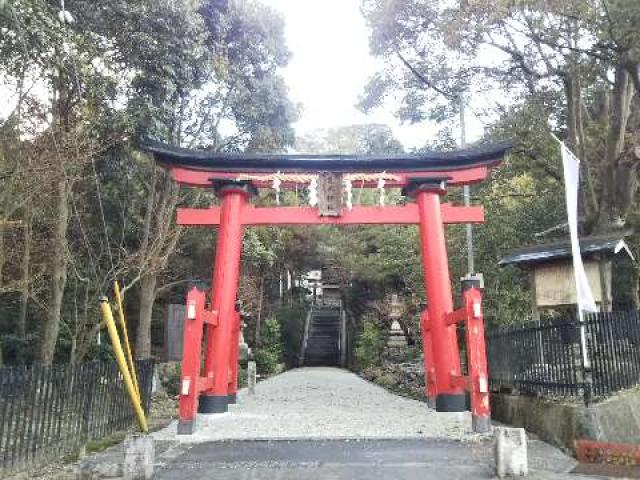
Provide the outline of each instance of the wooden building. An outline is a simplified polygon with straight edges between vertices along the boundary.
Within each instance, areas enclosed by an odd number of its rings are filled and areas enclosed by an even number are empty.
[[[577,302],[570,241],[541,244],[514,250],[499,261],[499,265],[515,265],[529,271],[530,275],[532,313],[534,320],[539,320],[541,310],[550,309],[560,309],[576,306]],[[624,239],[624,233],[613,236],[599,236],[585,237],[580,240],[580,246],[586,273],[595,301],[603,311],[610,311],[613,303],[612,278],[618,259],[633,257]]]

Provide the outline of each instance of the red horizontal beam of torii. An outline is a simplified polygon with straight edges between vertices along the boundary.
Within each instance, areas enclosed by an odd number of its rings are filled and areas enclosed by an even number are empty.
[[[252,205],[246,205],[241,214],[241,224],[246,225],[348,225],[355,224],[366,225],[389,224],[401,225],[418,224],[420,220],[417,204],[407,204],[403,206],[355,206],[350,210],[345,208],[340,216],[335,217],[325,216],[319,216],[317,208],[309,207],[256,207]],[[442,219],[444,224],[479,223],[484,222],[484,209],[480,206],[456,206],[446,203],[441,205]],[[211,207],[205,209],[179,208],[177,214],[177,223],[186,226],[215,226],[220,224],[220,207]]]

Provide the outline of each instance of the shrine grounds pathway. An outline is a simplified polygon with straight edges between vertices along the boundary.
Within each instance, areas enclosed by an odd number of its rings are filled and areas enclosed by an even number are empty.
[[[228,413],[211,416],[199,416],[196,434],[189,436],[176,436],[176,423],[154,434],[158,452],[155,478],[159,480],[242,479],[400,479],[491,478],[492,436],[472,434],[470,413],[437,413],[429,409],[425,403],[397,396],[346,371],[334,368],[317,367],[292,370],[258,383],[255,395],[251,396],[244,390],[239,393],[238,402]],[[531,478],[579,478],[568,473],[575,465],[574,461],[555,448],[536,440],[529,442],[530,467],[534,472]]]

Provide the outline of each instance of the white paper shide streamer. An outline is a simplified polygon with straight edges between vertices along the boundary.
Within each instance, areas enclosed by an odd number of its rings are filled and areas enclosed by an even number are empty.
[[[58,13],[58,19],[61,23],[72,24],[76,21],[75,20],[74,18],[68,10],[66,10],[64,0],[61,0],[61,9]]]
[[[576,286],[577,302],[579,312],[593,312],[598,311],[587,277],[581,255],[578,234],[578,196],[580,172],[580,162],[570,150],[561,142],[561,146],[563,166],[565,181],[565,188],[568,222],[569,226],[573,261],[574,274]]]
[[[280,203],[281,183],[282,183],[280,171],[278,171],[274,176],[273,178],[272,187],[274,189],[276,197],[276,204],[280,206]]]
[[[316,175],[309,182],[308,196],[309,206],[315,207],[318,203],[318,179]]]
[[[343,181],[344,185],[346,194],[346,205],[349,210],[352,210],[353,206],[353,198],[352,183],[350,179],[346,178],[345,177]]]
[[[385,178],[386,172],[383,172],[379,177],[377,184],[377,188],[379,191],[379,204],[381,207],[385,206]]]

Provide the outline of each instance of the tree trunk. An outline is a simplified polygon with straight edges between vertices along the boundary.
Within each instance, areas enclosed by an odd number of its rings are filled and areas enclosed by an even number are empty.
[[[580,189],[580,202],[579,204],[580,214],[585,216],[592,222],[597,212],[597,201],[593,183],[589,169],[589,160],[587,153],[585,142],[584,125],[584,120],[582,112],[582,90],[579,78],[569,74],[563,78],[564,84],[565,94],[567,101],[567,119],[568,137],[567,142],[569,147],[577,156],[581,161],[581,176],[584,181],[585,187]]]
[[[264,296],[264,292],[265,274],[263,274],[260,281],[258,305],[257,308],[256,324],[255,337],[255,345],[256,349],[260,346],[261,340],[261,333],[262,315]]]
[[[4,220],[0,218],[0,293],[2,292],[3,282],[3,272],[5,260],[5,241],[4,243],[5,235],[5,225]]]
[[[141,358],[148,358],[151,354],[151,326],[153,307],[157,292],[157,276],[166,266],[169,256],[174,252],[179,235],[171,235],[173,213],[178,200],[178,189],[169,175],[165,175],[164,185],[161,191],[157,193],[156,171],[154,167],[153,178],[144,221],[143,240],[141,246],[145,261],[141,265],[139,320],[137,333],[136,348],[136,357]]]
[[[637,168],[634,162],[628,162],[624,160],[625,144],[625,138],[630,112],[630,106],[634,91],[627,72],[624,68],[619,66],[616,70],[611,106],[611,116],[606,143],[605,158],[601,169],[602,189],[598,219],[595,228],[597,234],[624,227],[629,209],[637,190]]]
[[[69,361],[72,365],[76,363],[77,347],[77,338],[73,335],[71,339],[71,344],[69,356]]]
[[[151,327],[153,308],[156,293],[157,275],[154,273],[143,277],[140,282],[140,296],[139,317],[136,342],[136,354],[137,358],[149,358],[151,355]]]
[[[57,217],[55,221],[52,254],[51,296],[47,315],[43,327],[39,358],[40,362],[46,365],[51,364],[54,357],[62,313],[62,305],[67,278],[66,243],[66,237],[69,217],[68,194],[68,186],[63,174],[61,179],[57,183],[57,200],[56,211]]]
[[[634,311],[637,311],[640,307],[640,300],[639,296],[640,288],[640,273],[637,267],[634,266],[634,270],[635,278],[632,284],[632,289],[630,297],[631,304]]]
[[[25,209],[24,222],[24,242],[22,259],[21,264],[21,277],[22,275],[20,306],[17,323],[17,332],[20,343],[17,355],[19,363],[23,363],[26,337],[28,307],[30,295],[30,282],[32,238],[32,210],[30,202],[28,202]]]
[[[82,311],[80,315],[80,322],[81,326],[78,330],[78,339],[76,342],[76,347],[70,360],[71,362],[76,364],[81,362],[88,353],[91,345],[94,341],[95,337],[101,326],[101,321],[99,320],[97,324],[92,327],[87,331],[87,326],[89,322],[89,284],[87,283],[84,290]]]

